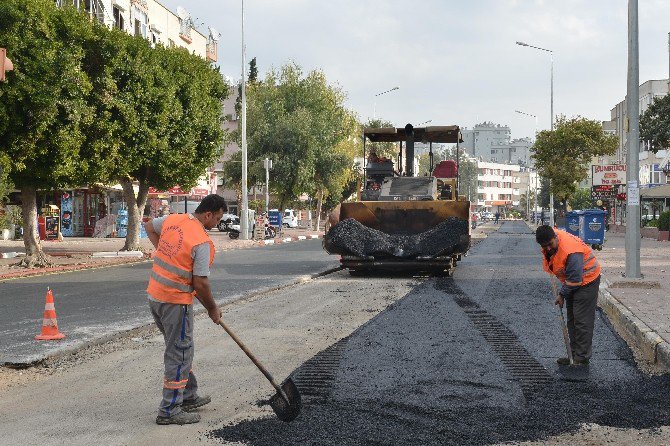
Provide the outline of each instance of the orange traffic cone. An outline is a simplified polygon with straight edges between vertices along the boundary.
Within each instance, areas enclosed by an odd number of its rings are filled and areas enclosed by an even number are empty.
[[[65,335],[58,330],[54,300],[52,291],[48,287],[46,297],[45,308],[43,318],[43,323],[41,333],[34,338],[37,340],[57,340],[65,338]]]

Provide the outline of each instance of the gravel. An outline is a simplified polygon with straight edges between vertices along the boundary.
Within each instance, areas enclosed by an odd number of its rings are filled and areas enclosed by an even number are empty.
[[[424,258],[429,258],[467,251],[470,241],[468,226],[468,221],[455,217],[449,217],[445,221],[422,233],[413,235],[398,235],[388,234],[366,226],[353,219],[346,219],[331,228],[326,236],[324,243],[330,253],[351,254],[364,258],[373,257],[396,257],[405,259]]]

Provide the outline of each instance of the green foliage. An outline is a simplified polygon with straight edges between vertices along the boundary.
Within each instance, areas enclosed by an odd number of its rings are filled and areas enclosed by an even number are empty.
[[[351,112],[344,108],[345,93],[339,88],[328,84],[324,74],[320,71],[313,71],[305,75],[297,64],[287,64],[279,70],[270,71],[264,79],[248,86],[248,147],[250,159],[261,159],[267,157],[273,159],[273,176],[282,180],[270,183],[271,190],[278,195],[280,208],[304,193],[314,196],[319,192],[329,195],[339,195],[347,182],[356,148],[357,124]]]
[[[589,209],[593,208],[593,201],[591,195],[591,191],[588,189],[577,189],[569,201],[569,203],[573,210],[580,210]]]
[[[642,222],[644,227],[658,227],[659,221],[658,219],[652,219],[654,220],[644,221]]]
[[[91,66],[96,70],[94,78],[97,116],[106,118],[92,133],[91,144],[102,143],[110,153],[104,173],[109,180],[130,178],[160,189],[165,189],[177,185],[190,188],[219,155],[223,138],[221,101],[228,95],[228,88],[217,69],[212,68],[209,63],[184,49],[158,46],[153,50],[145,39],[129,36],[119,30],[103,30],[90,57]]]
[[[84,156],[81,149],[86,138],[85,129],[95,118],[91,103],[92,84],[86,72],[82,69],[86,55],[86,49],[94,38],[94,29],[102,27],[71,7],[57,8],[52,0],[3,0],[0,4],[0,46],[6,48],[14,63],[14,71],[9,73],[8,82],[0,84],[0,152],[12,160],[11,179],[19,189],[27,185],[47,189],[91,181],[89,165],[90,156]]]
[[[366,141],[366,155],[369,155],[373,150],[380,158],[384,157],[393,160],[396,165],[397,162],[399,147],[397,143],[389,142],[374,142]],[[380,118],[370,119],[365,123],[363,124],[363,128],[394,128],[393,123],[384,120]],[[399,166],[395,165],[395,169],[399,171],[403,170],[403,166]],[[362,152],[358,155],[362,156]],[[361,135],[363,133],[361,128]]]
[[[577,188],[577,184],[587,178],[592,158],[594,157],[614,154],[618,144],[618,137],[604,134],[601,122],[580,117],[568,118],[562,116],[557,119],[554,131],[542,131],[538,133],[536,141],[532,149],[536,167],[541,176],[551,181],[551,190],[561,201],[570,200]]]
[[[256,57],[253,57],[249,63],[249,69],[248,82],[253,84],[253,83],[257,82],[258,78],[258,73],[257,62]]]
[[[532,212],[533,208],[535,204],[535,192],[532,190],[524,192],[520,195],[519,206],[524,212],[528,209]]]
[[[655,98],[653,102],[647,110],[640,116],[640,138],[644,140],[652,141],[652,151],[655,153],[666,148],[670,147],[670,94],[659,98]]]
[[[666,211],[661,213],[659,218],[658,221],[658,227],[660,231],[670,231],[670,211]]]

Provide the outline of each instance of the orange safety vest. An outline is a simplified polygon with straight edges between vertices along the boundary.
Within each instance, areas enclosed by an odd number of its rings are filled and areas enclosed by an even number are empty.
[[[555,230],[558,240],[558,249],[548,262],[543,252],[544,270],[550,274],[554,274],[561,282],[570,286],[583,286],[589,284],[600,276],[601,268],[593,253],[592,249],[579,238],[562,230]],[[574,253],[582,253],[584,257],[584,267],[582,282],[578,283],[566,282],[565,269],[568,256]]]
[[[158,247],[153,255],[153,266],[150,276],[147,292],[153,298],[163,302],[175,304],[190,305],[196,293],[193,287],[192,274],[194,261],[192,255],[193,247],[206,242],[210,243],[210,267],[213,262],[215,249],[213,243],[200,222],[190,214],[172,214],[165,219],[160,235]]]

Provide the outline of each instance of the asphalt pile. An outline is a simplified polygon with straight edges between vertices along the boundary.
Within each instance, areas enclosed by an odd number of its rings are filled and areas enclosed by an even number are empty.
[[[429,258],[468,251],[469,241],[468,221],[455,217],[450,217],[438,225],[420,234],[406,235],[389,234],[363,225],[354,219],[346,219],[331,228],[325,238],[326,247],[330,252],[344,254],[352,254],[364,258],[396,257],[405,259],[424,258]]]

